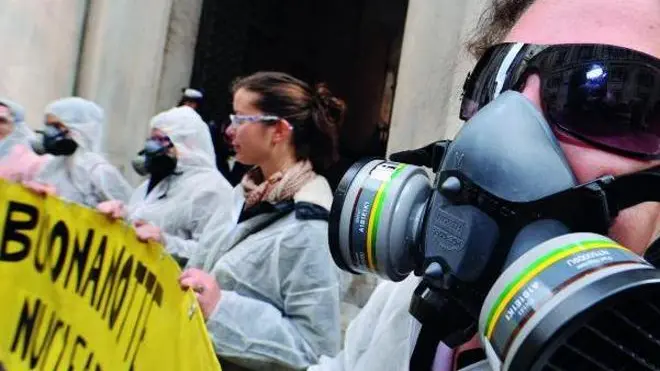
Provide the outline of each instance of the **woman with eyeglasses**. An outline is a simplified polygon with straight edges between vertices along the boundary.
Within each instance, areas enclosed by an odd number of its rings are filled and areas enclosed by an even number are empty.
[[[322,84],[315,88],[285,73],[261,72],[236,81],[233,87],[233,107],[232,124],[227,130],[239,162],[253,166],[236,188],[234,207],[230,210],[219,209],[208,224],[200,242],[201,248],[191,259],[180,279],[181,287],[196,291],[215,350],[225,370],[300,370],[315,362],[321,354],[336,354],[340,345],[340,294],[339,273],[330,256],[327,239],[327,221],[333,194],[326,180],[318,174],[336,159],[337,128],[342,122],[345,106]]]
[[[151,131],[143,149],[133,162],[133,167],[138,174],[149,177],[135,190],[126,206],[118,201],[112,201],[99,205],[98,210],[107,215],[117,218],[125,218],[135,226],[138,239],[145,241],[161,242],[168,251],[182,266],[198,248],[199,238],[207,222],[216,210],[229,207],[231,200],[231,187],[215,167],[215,156],[210,135],[206,126],[199,115],[190,107],[182,106],[156,115],[151,122]]]

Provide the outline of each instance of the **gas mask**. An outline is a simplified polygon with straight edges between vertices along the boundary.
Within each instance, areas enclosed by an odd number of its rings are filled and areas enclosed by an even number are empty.
[[[173,145],[164,145],[158,141],[150,139],[146,141],[144,149],[139,152],[137,157],[132,160],[132,166],[137,173],[142,176],[152,175],[159,176],[166,176],[174,172],[177,165],[177,161],[176,157],[170,155],[168,151]]]
[[[660,363],[660,327],[660,272],[645,260],[605,236],[619,211],[643,202],[660,200],[660,174],[653,170],[617,177],[605,176],[585,184],[578,184],[552,131],[542,114],[522,94],[510,90],[479,111],[462,129],[454,140],[434,143],[418,163],[431,166],[436,174],[433,185],[422,167],[381,160],[361,161],[348,170],[336,191],[329,223],[329,237],[332,256],[339,267],[355,274],[372,273],[393,281],[401,281],[412,272],[423,278],[411,300],[410,313],[423,324],[418,344],[443,341],[452,348],[479,334],[493,370],[598,369],[657,369]],[[416,348],[410,368],[416,370],[429,363],[415,358]]]
[[[78,144],[73,139],[69,137],[67,132],[52,125],[46,125],[43,131],[38,131],[39,137],[31,142],[31,145],[35,153],[40,155],[49,154],[57,156],[70,156],[77,150]]]

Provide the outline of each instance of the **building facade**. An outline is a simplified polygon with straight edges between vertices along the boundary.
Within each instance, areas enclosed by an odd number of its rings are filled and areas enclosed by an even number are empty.
[[[204,85],[217,64],[221,90],[233,73],[248,72],[259,68],[259,61],[268,58],[282,60],[282,56],[262,54],[264,42],[238,56],[247,66],[242,71],[212,59],[203,67],[204,55],[215,49],[202,29],[213,27],[222,31],[216,38],[225,36],[244,44],[255,43],[254,31],[240,32],[240,24],[256,19],[254,29],[267,29],[273,9],[292,6],[285,1],[270,0],[242,1],[234,0],[212,1],[213,11],[227,16],[210,18],[203,0],[24,0],[9,2],[0,14],[0,41],[4,52],[0,62],[0,95],[15,99],[27,107],[29,125],[36,129],[43,122],[43,108],[50,101],[67,95],[76,95],[96,101],[105,109],[108,121],[104,148],[111,161],[135,184],[138,180],[129,165],[132,157],[142,145],[151,115],[175,105],[182,88],[194,83]],[[390,0],[362,2],[362,9],[315,9],[320,13],[336,12],[320,29],[325,30],[325,40],[338,40],[315,49],[300,47],[312,42],[294,35],[310,34],[310,26],[296,21],[289,31],[294,46],[281,53],[288,55],[300,49],[300,55],[283,67],[294,65],[304,78],[313,74],[306,65],[314,65],[323,80],[335,81],[339,95],[347,98],[348,105],[367,107],[352,113],[352,122],[345,126],[347,149],[360,148],[376,129],[390,131],[379,135],[387,140],[388,152],[423,145],[431,140],[452,137],[459,127],[458,106],[461,84],[472,64],[462,45],[487,0]],[[226,110],[227,96],[222,96],[216,106]],[[347,30],[345,24],[356,19],[355,28]],[[245,19],[231,23],[237,15],[243,15]],[[273,33],[284,34],[279,28]],[[348,55],[343,59],[335,55]]]
[[[43,109],[48,102],[64,96],[77,95],[97,102],[104,108],[107,116],[105,151],[109,158],[134,185],[140,180],[129,164],[147,136],[149,120],[154,114],[177,104],[183,86],[203,87],[212,98],[212,108],[204,118],[218,120],[230,110],[229,82],[239,74],[265,68],[289,70],[305,79],[330,81],[333,91],[346,98],[348,105],[359,108],[349,112],[349,122],[343,127],[344,149],[349,154],[348,163],[363,154],[374,155],[358,151],[375,136],[382,145],[381,154],[425,145],[432,141],[454,137],[460,126],[458,112],[462,84],[474,61],[462,46],[488,0],[339,0],[301,9],[298,1],[274,0],[207,0],[103,0],[22,0],[8,2],[0,13],[0,44],[4,52],[0,60],[0,96],[6,96],[26,105],[28,125],[36,129],[43,123]],[[354,281],[344,304],[344,328],[368,298],[376,278],[361,275]]]

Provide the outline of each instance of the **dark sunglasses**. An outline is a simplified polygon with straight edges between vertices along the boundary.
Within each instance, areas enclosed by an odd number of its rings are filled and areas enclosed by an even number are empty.
[[[507,43],[491,47],[479,61],[464,83],[460,118],[467,121],[480,109],[506,90],[522,90],[529,74],[539,74],[541,81],[541,99],[544,112],[550,123],[559,129],[593,145],[615,153],[646,159],[660,159],[660,60],[644,53],[621,47],[596,44],[574,44],[540,45],[516,43]]]

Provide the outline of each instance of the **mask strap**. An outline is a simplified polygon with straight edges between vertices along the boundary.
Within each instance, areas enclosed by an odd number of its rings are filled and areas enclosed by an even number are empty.
[[[660,264],[660,237],[659,237],[649,246],[644,254],[644,258],[646,261],[650,263],[657,268]]]
[[[654,202],[660,202],[660,167],[656,167],[650,169],[618,177],[611,182],[603,187],[606,193],[609,206],[614,215],[623,210],[641,203],[649,201]]]

